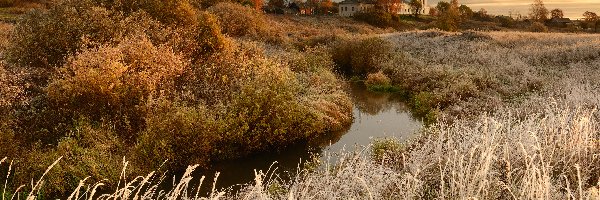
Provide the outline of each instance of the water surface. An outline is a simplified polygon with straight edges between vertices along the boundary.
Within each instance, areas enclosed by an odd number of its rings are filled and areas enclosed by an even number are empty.
[[[379,93],[368,91],[363,84],[351,83],[347,90],[353,100],[353,113],[354,119],[352,125],[341,131],[333,133],[313,144],[298,144],[279,152],[263,153],[240,159],[216,163],[211,169],[198,171],[196,177],[207,175],[206,183],[212,183],[214,172],[221,172],[216,187],[221,188],[233,187],[233,191],[239,189],[240,185],[254,181],[254,170],[273,171],[272,175],[278,176],[287,181],[289,174],[293,174],[301,167],[302,163],[315,155],[323,155],[323,152],[339,152],[343,149],[351,150],[357,147],[369,145],[375,139],[387,137],[394,137],[402,139],[407,139],[413,137],[415,132],[422,126],[422,122],[412,117],[408,109],[397,95],[386,93]],[[204,185],[205,193],[211,188]],[[322,162],[328,158],[321,157]]]

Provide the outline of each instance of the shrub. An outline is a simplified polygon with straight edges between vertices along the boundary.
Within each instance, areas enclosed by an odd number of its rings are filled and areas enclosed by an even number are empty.
[[[384,92],[399,92],[401,88],[392,85],[391,83],[391,79],[381,71],[378,72],[369,74],[366,79],[365,84],[369,90],[373,91]]]
[[[433,122],[436,111],[441,106],[440,104],[443,100],[440,95],[432,92],[422,91],[412,96],[409,102],[412,108],[411,110],[416,116],[423,117],[427,123]]]
[[[140,135],[138,142],[135,147],[135,159],[139,160],[139,163],[149,170],[160,168],[164,161],[168,161],[167,169],[181,169],[192,163],[206,167],[209,163],[210,159],[214,156],[213,152],[217,151],[216,141],[221,140],[219,133],[219,128],[216,120],[210,110],[202,106],[189,107],[162,99],[151,105],[151,110],[146,121],[146,128]]]
[[[334,64],[330,54],[329,53],[326,48],[322,46],[316,47],[308,47],[302,52],[295,52],[290,55],[286,55],[284,59],[289,60],[289,65],[292,70],[299,73],[306,72],[315,72],[330,71],[334,69]]]
[[[10,24],[2,22],[0,22],[0,60],[4,59],[2,58],[3,52],[8,45],[10,41],[10,36],[14,28],[14,26]]]
[[[382,139],[378,139],[373,142],[371,148],[371,159],[378,163],[387,164],[401,165],[402,159],[402,153],[406,152],[406,147],[402,143],[396,139],[392,138],[384,138]]]
[[[382,71],[378,71],[380,72],[368,74],[367,78],[365,82],[366,85],[369,86],[379,85],[380,86],[389,86],[391,83],[391,79],[386,76]]]
[[[76,120],[74,127],[70,129],[67,137],[62,138],[54,148],[46,148],[35,145],[31,146],[26,146],[28,151],[21,151],[21,155],[14,157],[15,161],[13,168],[15,177],[8,183],[14,186],[30,182],[40,177],[51,163],[62,157],[60,164],[56,165],[44,178],[45,183],[40,192],[43,195],[49,197],[63,197],[70,193],[73,188],[76,188],[80,181],[88,178],[87,181],[94,182],[105,180],[105,185],[109,187],[116,187],[117,183],[120,179],[121,170],[123,166],[124,144],[118,139],[116,131],[107,124],[93,125],[84,119]],[[135,165],[128,170],[135,171]]]
[[[218,25],[218,22],[215,16],[207,12],[200,12],[198,19],[201,23],[191,30],[193,41],[191,49],[194,49],[191,51],[185,51],[186,49],[179,50],[184,53],[191,52],[191,58],[196,61],[204,59],[207,56],[215,54],[222,51],[226,48],[227,42],[222,34],[221,30]]]
[[[531,32],[548,32],[548,29],[543,23],[539,22],[533,22],[530,27],[531,28],[529,28]]]
[[[0,60],[0,114],[4,116],[8,113],[5,112],[8,108],[12,106],[22,97],[24,92],[23,88],[24,87],[20,85],[21,83],[20,77],[14,73],[13,73],[6,69]],[[0,116],[0,121],[1,123],[2,116]]]
[[[343,72],[350,74],[353,74],[365,77],[369,73],[374,73],[380,70],[379,63],[384,59],[390,55],[391,47],[389,42],[377,37],[372,37],[368,38],[352,38],[338,41],[332,48],[332,57],[338,69]]]
[[[381,28],[393,27],[396,24],[391,14],[382,10],[374,9],[374,10],[363,12],[358,12],[353,16],[355,20],[362,21],[374,26]]]
[[[316,137],[315,133],[322,133],[325,129],[323,122],[318,120],[309,107],[303,104],[297,99],[300,90],[293,73],[288,69],[280,68],[272,63],[263,63],[252,79],[242,84],[238,93],[234,95],[232,102],[228,105],[224,118],[227,125],[223,131],[223,141],[218,146],[223,148],[222,156],[239,155],[245,155],[253,152],[276,149],[280,149],[300,140]]]
[[[101,7],[94,7],[92,3],[87,0],[81,1],[62,1],[50,7],[47,11],[35,10],[24,16],[20,22],[16,27],[7,54],[10,62],[26,67],[37,68],[42,68],[49,72],[63,64],[67,55],[76,53],[79,48],[83,46],[82,38],[84,37],[88,40],[90,44],[99,43],[105,43],[112,40],[120,29],[115,24],[115,20],[120,17],[111,11]]]
[[[0,154],[6,156],[16,157],[19,156],[20,150],[20,141],[16,138],[14,133],[7,127],[6,128],[4,124],[0,124],[0,148]],[[2,123],[1,120],[0,123]]]
[[[196,11],[187,1],[138,1],[62,0],[51,5],[48,10],[37,10],[27,14],[15,29],[15,33],[7,53],[10,62],[24,67],[41,68],[47,73],[52,73],[58,67],[63,66],[66,57],[79,51],[81,47],[96,47],[101,44],[117,42],[127,35],[145,33],[156,44],[168,43],[176,50],[188,53],[192,57],[200,57],[205,54],[220,50],[223,46],[223,39],[213,17],[206,13]],[[43,80],[40,85],[44,86]]]
[[[209,8],[209,11],[218,17],[222,31],[225,34],[236,37],[245,36],[259,37],[268,33],[267,26],[267,20],[262,14],[251,8],[234,3],[225,2],[223,3],[219,3]]]
[[[17,0],[0,0],[0,8],[5,7],[10,7],[15,5],[16,1]]]
[[[123,13],[127,16],[128,15],[141,11],[147,12],[154,19],[166,24],[173,24],[186,26],[189,25],[193,25],[198,23],[196,16],[197,10],[189,0],[145,0],[141,1],[135,0],[89,0],[94,2],[97,5],[105,7],[111,10]],[[65,1],[74,1],[72,0],[62,0]]]
[[[233,93],[239,90],[242,81],[253,78],[253,72],[262,65],[261,60],[256,58],[263,57],[264,50],[254,42],[239,42],[230,46],[223,51],[211,56],[199,63],[193,63],[190,67],[186,69],[184,74],[177,82],[179,88],[187,88],[184,90],[191,94],[191,98],[186,98],[187,101],[194,102],[202,102],[211,105],[229,102]]]
[[[124,132],[134,132],[140,129],[143,124],[144,106],[147,100],[153,96],[169,95],[170,92],[174,92],[174,81],[183,71],[185,63],[167,47],[156,47],[144,36],[128,38],[115,46],[104,46],[97,48],[85,49],[80,53],[69,59],[68,63],[61,68],[61,76],[52,80],[46,91],[51,106],[76,116],[84,116],[94,121],[114,119],[118,126]]]

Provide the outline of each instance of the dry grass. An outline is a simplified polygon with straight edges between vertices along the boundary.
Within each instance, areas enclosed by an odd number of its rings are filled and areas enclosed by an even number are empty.
[[[0,22],[0,60],[2,57],[2,52],[4,48],[6,48],[9,42],[9,37],[14,28],[15,27],[11,24]]]
[[[425,113],[440,110],[442,115],[449,115],[462,117],[493,110],[496,106],[517,101],[530,94],[550,92],[561,87],[557,83],[565,77],[580,71],[592,71],[596,69],[600,50],[600,43],[596,36],[592,35],[499,32],[474,32],[452,33],[433,31],[418,31],[414,32],[397,33],[381,36],[395,47],[392,59],[380,64],[385,74],[392,79],[392,83],[412,95],[411,102],[417,110],[421,109]]]
[[[476,120],[460,120],[451,124],[439,123],[424,130],[418,144],[408,151],[386,155],[400,157],[384,158],[395,162],[374,161],[369,159],[369,151],[344,152],[336,157],[337,161],[323,164],[321,168],[314,170],[301,170],[290,183],[283,182],[267,173],[257,172],[255,182],[234,194],[213,187],[211,194],[199,194],[210,199],[352,199],[429,199],[433,198],[488,199],[593,199],[597,197],[600,186],[600,147],[598,143],[600,128],[596,117],[597,111],[593,109],[573,108],[558,102],[547,102],[539,105],[545,109],[537,113],[531,113],[522,118],[510,111],[516,108],[503,108],[502,113],[490,115],[482,115]],[[136,197],[142,199],[205,199],[197,197],[196,190],[202,185],[190,185],[193,179],[199,179],[206,183],[203,177],[190,177],[189,174],[198,166],[191,166],[179,182],[175,182],[171,190],[160,191],[157,186],[165,179],[158,174],[151,173],[144,177],[140,176],[129,182],[122,183],[115,192],[93,195],[98,183],[86,186],[83,181],[73,195],[87,197],[128,199]]]
[[[0,60],[0,109],[11,107],[12,103],[38,103],[31,110],[5,111],[29,117],[40,113],[39,123],[53,121],[44,101],[54,97],[56,110],[64,112],[68,106],[72,111],[59,123],[30,132],[20,132],[5,128],[6,120],[2,119],[0,144],[12,151],[21,145],[27,151],[6,153],[17,157],[15,163],[0,162],[1,175],[11,181],[1,195],[9,197],[26,190],[32,199],[47,188],[72,192],[72,198],[131,199],[197,199],[201,196],[211,199],[333,199],[411,199],[415,198],[466,199],[590,199],[598,196],[600,177],[599,113],[593,108],[600,106],[599,89],[600,42],[596,35],[581,35],[503,32],[499,33],[420,31],[379,35],[392,47],[391,60],[368,63],[391,79],[391,84],[410,92],[412,105],[426,113],[439,112],[440,121],[423,130],[419,139],[398,148],[390,148],[392,153],[372,160],[369,150],[342,153],[335,163],[326,163],[321,168],[300,170],[292,182],[284,182],[257,171],[255,183],[234,194],[214,187],[209,194],[197,194],[199,187],[190,184],[204,178],[189,176],[198,166],[192,166],[170,189],[162,190],[162,184],[171,180],[157,172],[133,178],[127,176],[131,170],[135,176],[162,162],[161,155],[184,162],[190,156],[206,153],[197,163],[205,164],[210,157],[233,157],[286,145],[303,138],[341,128],[350,121],[351,103],[340,87],[340,78],[333,73],[334,63],[328,50],[315,44],[328,43],[338,36],[381,33],[387,31],[335,17],[311,18],[280,16],[268,16],[273,28],[285,44],[272,46],[263,42],[229,39],[227,48],[219,49],[215,57],[200,57],[194,64],[183,62],[185,41],[193,41],[194,37],[169,42],[163,40],[172,29],[157,25],[166,31],[152,34],[152,25],[138,28],[163,45],[157,45],[144,39],[103,44],[99,39],[95,48],[80,48],[84,41],[73,43],[81,52],[72,56],[56,55],[64,73],[49,78],[53,83],[40,96],[24,101],[18,99],[22,89],[17,75]],[[137,89],[145,94],[133,99],[136,109],[146,109],[138,133],[143,140],[127,143],[130,138],[115,130],[109,114],[93,120],[84,108],[98,101],[83,101],[84,106],[72,105],[86,90],[116,98],[108,107],[125,101],[118,95],[132,95]],[[37,135],[57,130],[58,137],[42,147],[35,146],[41,142],[35,139],[23,145],[12,140]],[[134,163],[154,162],[134,169],[127,163],[117,179],[118,160],[125,155],[134,157]],[[205,139],[202,148],[185,148],[196,144],[194,139]],[[174,91],[178,93],[163,99],[153,97]],[[10,42],[2,35],[0,31],[0,48]],[[177,15],[166,20],[183,24]],[[39,180],[18,188],[33,177]],[[10,25],[0,24],[0,28],[11,30]],[[195,127],[182,131],[172,127]],[[49,30],[45,37],[56,40]],[[295,50],[288,45],[298,45],[302,51]],[[212,145],[224,149],[202,149]],[[51,162],[65,154],[63,161]],[[107,176],[113,180],[96,182]],[[215,28],[206,31],[219,35]],[[162,86],[175,89],[164,92]],[[102,60],[107,55],[112,55],[111,60]],[[140,47],[142,51],[126,52]],[[133,73],[120,73],[129,68]],[[38,48],[33,43],[27,48]]]

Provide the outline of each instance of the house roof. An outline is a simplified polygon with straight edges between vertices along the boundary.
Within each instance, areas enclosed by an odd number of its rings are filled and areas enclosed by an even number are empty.
[[[340,4],[372,4],[372,3],[362,0],[345,0],[339,3]]]
[[[559,23],[571,23],[571,20],[568,18],[554,18],[553,17],[552,22]]]

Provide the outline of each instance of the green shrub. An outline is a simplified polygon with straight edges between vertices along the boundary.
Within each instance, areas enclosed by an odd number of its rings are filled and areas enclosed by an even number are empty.
[[[371,158],[376,162],[390,165],[392,164],[397,166],[401,166],[402,164],[403,155],[402,154],[406,151],[406,147],[402,143],[396,139],[392,138],[385,138],[381,139],[377,139],[372,143],[371,150]]]
[[[338,69],[339,70],[348,74],[352,74],[364,77],[368,74],[377,72],[381,69],[379,64],[386,58],[389,57],[391,50],[391,45],[386,41],[377,37],[372,37],[368,38],[353,38],[341,40],[332,46],[332,57]]]
[[[164,161],[168,161],[167,169],[181,169],[190,164],[199,164],[204,167],[208,165],[210,160],[214,156],[213,152],[219,150],[216,145],[216,141],[221,140],[217,121],[209,109],[200,106],[190,107],[167,101],[168,100],[160,100],[152,105],[146,123],[146,129],[141,133],[138,141],[135,147],[135,159],[139,161],[144,167],[150,170],[159,168]]]
[[[439,102],[440,100],[438,96],[437,95],[431,92],[423,91],[412,96],[410,103],[413,109],[412,110],[414,114],[421,117],[425,116],[435,109],[439,106]]]
[[[105,181],[105,187],[116,187],[117,183],[120,179],[120,174],[123,168],[124,144],[118,138],[116,131],[108,124],[92,125],[88,120],[82,119],[75,122],[73,128],[69,130],[68,136],[62,138],[54,148],[48,148],[36,145],[30,146],[26,146],[28,151],[21,151],[21,155],[14,157],[15,161],[15,165],[13,169],[15,173],[11,182],[13,186],[17,186],[21,184],[29,183],[33,180],[37,180],[47,168],[51,164],[62,156],[60,163],[53,168],[44,178],[44,184],[41,190],[41,194],[51,197],[58,197],[67,196],[78,184],[82,180],[88,177],[87,183],[94,183],[100,181]],[[128,170],[135,171],[135,165]]]
[[[315,72],[330,71],[334,69],[335,64],[332,59],[330,54],[325,47],[320,46],[312,48],[308,47],[302,52],[295,52],[291,55],[285,59],[289,60],[289,65],[294,72]]]
[[[224,118],[227,125],[223,131],[223,141],[217,146],[222,147],[224,156],[235,155],[244,155],[254,152],[281,148],[303,139],[314,137],[326,129],[311,111],[311,109],[300,103],[297,98],[299,89],[293,73],[287,69],[282,69],[272,63],[262,65],[260,71],[255,71],[256,75],[250,81],[242,83],[240,91],[236,94],[227,108]]]
[[[376,73],[372,73],[367,75],[367,79],[365,80],[365,84],[369,90],[373,91],[384,92],[399,92],[400,90],[401,89],[391,84],[391,79],[381,71],[380,71]]]

